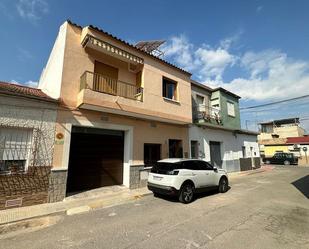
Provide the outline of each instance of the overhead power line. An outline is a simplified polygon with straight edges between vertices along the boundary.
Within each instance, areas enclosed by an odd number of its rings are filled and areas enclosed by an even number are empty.
[[[240,110],[254,109],[256,108],[268,106],[278,104],[292,101],[301,99],[309,97],[309,95],[303,95],[305,96],[293,97],[295,98],[286,99],[278,101],[268,103],[259,105],[252,106],[246,107],[241,107]]]

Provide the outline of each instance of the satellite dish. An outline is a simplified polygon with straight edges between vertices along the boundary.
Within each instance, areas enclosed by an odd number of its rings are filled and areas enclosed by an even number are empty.
[[[165,44],[165,40],[154,40],[152,41],[141,41],[135,44],[135,48],[136,47],[139,49],[151,54],[155,56],[160,57],[164,55],[164,52],[158,49],[164,42]]]

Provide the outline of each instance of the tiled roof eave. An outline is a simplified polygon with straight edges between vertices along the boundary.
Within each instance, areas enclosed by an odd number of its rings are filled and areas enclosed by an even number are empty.
[[[96,31],[108,36],[113,39],[137,51],[138,52],[150,57],[163,63],[177,70],[190,76],[192,75],[191,73],[165,60],[155,56],[150,53],[147,52],[138,48],[132,44],[129,43],[124,40],[117,37],[95,26],[91,25],[88,26],[88,27]],[[70,21],[71,20],[67,20],[68,23],[77,27],[81,29],[83,29],[83,27]]]

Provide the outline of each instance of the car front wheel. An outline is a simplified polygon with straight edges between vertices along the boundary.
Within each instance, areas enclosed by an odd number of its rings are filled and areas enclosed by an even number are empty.
[[[179,196],[179,201],[185,204],[187,204],[193,201],[194,195],[194,186],[190,183],[186,183],[182,186]]]
[[[228,180],[224,177],[222,177],[219,182],[219,191],[220,193],[224,193],[227,192],[228,188]]]

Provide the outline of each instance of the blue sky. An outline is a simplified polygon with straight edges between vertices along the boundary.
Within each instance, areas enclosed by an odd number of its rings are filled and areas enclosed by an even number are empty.
[[[68,18],[83,26],[90,24],[95,25],[133,43],[140,40],[163,39],[167,41],[163,47],[166,59],[192,72],[195,79],[212,86],[222,86],[242,96],[241,106],[249,106],[309,94],[309,14],[309,1],[304,0],[286,1],[237,0],[231,1],[160,1],[127,1],[123,0],[103,1],[15,0],[0,0],[1,44],[0,79],[35,86],[46,63],[60,25]],[[295,116],[302,117],[304,126],[309,130],[309,122],[304,119],[309,118],[308,98],[279,105],[242,112],[242,121],[253,129],[258,121]]]

